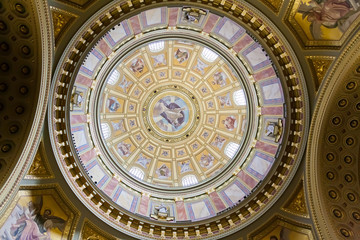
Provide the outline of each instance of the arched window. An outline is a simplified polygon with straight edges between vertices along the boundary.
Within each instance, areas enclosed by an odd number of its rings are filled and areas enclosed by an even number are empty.
[[[120,76],[120,73],[116,70],[114,70],[111,74],[107,81],[107,83],[111,85],[115,85],[115,84],[118,80]]]
[[[187,186],[194,185],[198,183],[198,181],[195,175],[187,175],[183,177],[182,180],[182,184],[183,186]]]
[[[234,103],[239,106],[245,106],[246,104],[246,100],[244,92],[244,90],[237,90],[239,91],[235,91],[233,95]]]
[[[158,52],[164,49],[164,41],[155,41],[157,42],[153,42],[148,45],[150,51],[153,52]]]
[[[110,137],[111,133],[109,125],[106,123],[101,123],[101,128],[104,138],[106,139]]]
[[[213,62],[217,59],[218,55],[214,52],[211,50],[207,48],[204,48],[201,54],[201,55],[205,60],[209,62]]]
[[[144,176],[144,172],[140,169],[136,167],[132,167],[130,170],[130,173],[137,178],[143,180]]]
[[[225,154],[230,158],[233,158],[235,155],[237,151],[240,146],[239,144],[233,142],[229,142],[226,146],[224,150]]]

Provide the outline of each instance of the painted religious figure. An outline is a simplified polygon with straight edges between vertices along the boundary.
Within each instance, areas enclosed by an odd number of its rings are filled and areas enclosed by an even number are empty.
[[[224,125],[226,129],[230,131],[234,130],[237,126],[237,121],[235,117],[233,116],[229,116],[227,117],[225,118],[227,119],[222,120],[222,124]]]
[[[107,102],[107,106],[110,112],[115,112],[120,108],[120,104],[118,100],[114,97],[112,97],[108,99]]]
[[[195,65],[193,69],[199,72],[200,72],[203,76],[205,72],[205,68],[206,68],[210,65],[205,64],[204,62],[199,59],[197,59],[197,64]]]
[[[123,91],[124,93],[128,93],[128,91],[131,87],[133,84],[133,82],[132,81],[128,81],[124,75],[123,77],[119,84],[118,85]]]
[[[179,163],[180,168],[180,172],[183,173],[187,172],[192,171],[192,170],[190,166],[190,162],[189,160],[187,161],[183,161]]]
[[[305,20],[310,23],[310,32],[312,36],[315,40],[319,40],[327,38],[323,35],[325,29],[336,29],[343,33],[347,30],[360,14],[359,7],[359,0],[310,0],[306,1],[302,1],[297,11],[302,15],[302,20]]]
[[[128,157],[131,153],[131,146],[133,146],[129,143],[124,142],[120,142],[117,146],[118,150],[118,152],[120,155],[121,156]]]
[[[161,165],[156,171],[156,175],[157,174],[159,179],[166,179],[170,177],[171,176],[171,172],[169,168],[168,168],[166,164]]]
[[[143,71],[145,66],[144,62],[141,58],[137,58],[133,60],[130,66],[130,69],[133,71],[131,72],[138,73],[142,73]]]
[[[12,212],[11,215],[7,221],[11,224],[11,227],[7,229],[1,229],[1,239],[27,239],[50,240],[51,238],[51,229],[57,229],[61,232],[63,232],[66,226],[66,220],[63,219],[52,214],[52,210],[48,208],[42,210],[43,207],[43,200],[42,196],[37,196],[33,201],[29,201],[26,206],[22,206],[18,204],[16,206]]]
[[[228,107],[228,106],[232,106],[230,95],[230,92],[228,93],[224,96],[218,96],[218,98],[220,105],[221,108]]]
[[[209,153],[207,154],[202,154],[200,159],[200,163],[201,167],[209,169],[210,168],[213,166],[215,158]]]
[[[151,160],[152,159],[147,158],[142,154],[140,154],[136,162],[137,163],[142,166],[142,167],[146,169]]]
[[[225,73],[223,72],[216,72],[213,77],[213,79],[212,84],[215,85],[219,85],[217,86],[223,87],[227,84],[226,79],[227,77]]]
[[[222,137],[219,135],[217,135],[214,140],[211,144],[221,150],[226,140],[226,139]]]
[[[168,96],[161,99],[155,104],[153,112],[153,119],[159,128],[163,130],[168,132],[172,132],[180,130],[184,126],[188,120],[189,115],[189,111],[187,106],[185,102],[181,98],[174,96]]]
[[[154,61],[153,66],[154,64],[154,67],[165,65],[166,65],[166,61],[165,54],[159,54],[161,55],[152,56],[152,57]]]
[[[188,59],[190,55],[188,50],[187,49],[179,48],[175,53],[175,58],[178,62],[180,64],[184,62]]]
[[[125,132],[126,130],[124,126],[124,120],[122,119],[118,120],[120,121],[115,122],[111,121],[111,123],[113,127],[114,131],[118,131]]]

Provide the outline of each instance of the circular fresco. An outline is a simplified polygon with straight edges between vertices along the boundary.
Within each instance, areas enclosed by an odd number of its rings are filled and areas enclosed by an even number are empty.
[[[176,142],[188,138],[195,129],[200,119],[200,113],[199,106],[194,94],[178,85],[171,85],[167,86],[164,86],[153,91],[145,102],[142,108],[144,123],[149,133],[153,135],[153,136],[166,142]]]

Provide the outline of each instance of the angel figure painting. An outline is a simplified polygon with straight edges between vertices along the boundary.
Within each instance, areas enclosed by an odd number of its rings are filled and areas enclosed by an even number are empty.
[[[27,202],[19,201],[13,210],[11,214],[1,229],[0,232],[1,239],[14,239],[18,240],[35,239],[40,240],[61,239],[61,236],[65,229],[68,219],[64,213],[56,205],[57,211],[61,216],[56,216],[51,208],[48,207],[49,203],[44,202],[50,197],[48,195],[45,201],[41,194],[40,196],[34,197],[27,197],[28,201]]]
[[[153,115],[153,120],[161,130],[168,132],[174,132],[180,130],[187,123],[188,119],[189,111],[187,106],[185,102],[181,98],[174,96],[166,96],[158,101],[154,106]]]
[[[300,2],[297,12],[296,20],[307,34],[309,39],[320,40],[339,40],[343,33],[345,33],[360,14],[359,4],[360,0],[306,0]]]

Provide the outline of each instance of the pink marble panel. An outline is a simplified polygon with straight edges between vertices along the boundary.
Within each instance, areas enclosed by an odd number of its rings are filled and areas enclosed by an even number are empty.
[[[92,83],[92,79],[89,78],[80,74],[78,74],[76,80],[75,79],[76,84],[80,84],[90,87]]]
[[[235,52],[237,52],[238,53],[248,45],[254,41],[248,34],[244,34],[244,36],[235,44],[233,48]]]
[[[103,190],[105,194],[107,194],[110,198],[112,194],[112,193],[115,189],[118,184],[118,180],[114,178],[112,178],[108,183],[104,189],[105,190]]]
[[[265,107],[261,108],[261,114],[264,115],[283,115],[283,107]]]
[[[211,32],[217,22],[220,17],[217,16],[211,13],[208,14],[210,14],[206,23],[203,29],[204,32],[209,33]]]
[[[133,30],[134,34],[137,34],[141,33],[141,29],[139,17],[137,16],[135,16],[129,19],[130,21],[131,26]]]
[[[257,185],[258,181],[253,178],[245,172],[242,169],[238,174],[237,176],[247,185],[252,189],[253,188]]]
[[[144,195],[141,198],[138,210],[138,213],[144,216],[148,216],[147,215],[149,204],[149,197]]]
[[[110,55],[112,51],[107,42],[103,39],[101,39],[97,45],[97,46],[101,51],[102,52],[107,56],[109,56]]]
[[[255,74],[254,73],[254,77],[255,81],[259,81],[267,78],[274,77],[276,76],[276,74],[273,68],[271,67],[268,68],[263,70]]]
[[[218,194],[217,192],[211,192],[209,195],[209,196],[217,210],[218,211],[220,212],[221,211],[225,209],[226,207],[222,200]]]
[[[88,161],[89,161],[97,156],[95,149],[94,148],[90,150],[80,156],[80,158],[85,165]]]
[[[88,122],[87,121],[87,116],[85,115],[73,115],[69,118],[71,119],[71,124],[84,123]]]
[[[273,154],[273,157],[276,153],[278,148],[278,146],[274,146],[260,141],[257,141],[255,148],[258,149],[262,150],[269,153]]]
[[[178,15],[178,8],[170,8],[169,13],[169,26],[176,26]]]
[[[177,216],[177,220],[181,221],[188,220],[185,209],[185,206],[183,201],[176,201],[176,208]]]

